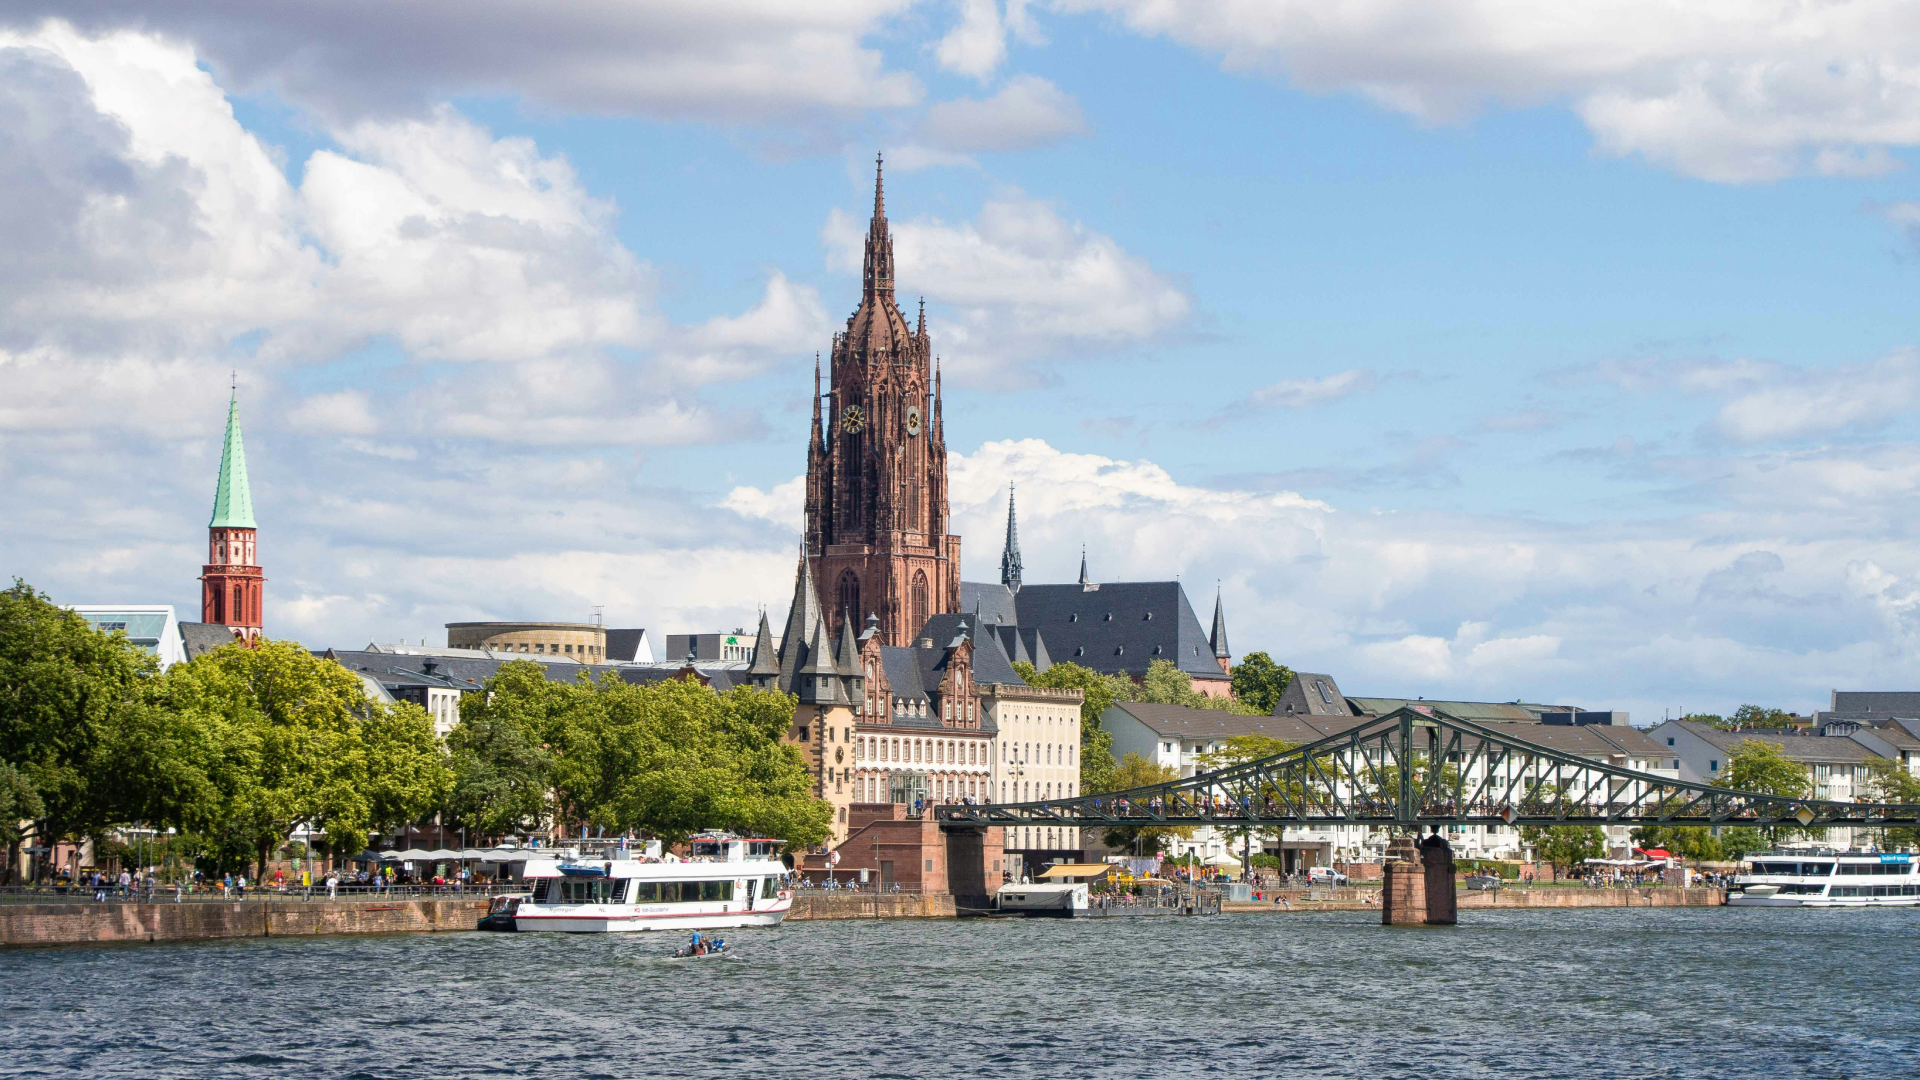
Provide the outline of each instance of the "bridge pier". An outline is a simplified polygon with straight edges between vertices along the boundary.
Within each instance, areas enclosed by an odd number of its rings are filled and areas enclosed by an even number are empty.
[[[1411,837],[1396,837],[1390,843],[1384,868],[1384,885],[1382,895],[1382,925],[1455,925],[1457,921],[1457,898],[1451,847],[1438,833],[1418,843]]]

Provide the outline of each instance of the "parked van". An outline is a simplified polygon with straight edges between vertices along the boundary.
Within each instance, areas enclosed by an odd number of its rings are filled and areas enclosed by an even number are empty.
[[[1348,879],[1346,875],[1330,867],[1322,866],[1309,867],[1308,876],[1309,885],[1317,886],[1330,885],[1348,885]]]

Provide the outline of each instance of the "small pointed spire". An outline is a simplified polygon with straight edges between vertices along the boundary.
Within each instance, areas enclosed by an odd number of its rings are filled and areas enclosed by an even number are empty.
[[[919,297],[919,309],[918,322],[916,336],[924,339],[926,335],[925,304],[924,296]]]
[[[779,674],[779,665],[773,649],[769,622],[764,608],[760,614],[752,662],[748,673],[757,685],[769,682]]]
[[[841,673],[848,676],[853,676],[861,674],[854,624],[854,616],[851,610],[842,608],[842,631],[840,635],[838,661]]]
[[[935,368],[932,421],[937,433],[941,430],[942,408],[942,375],[940,358],[936,357]]]
[[[876,152],[876,177],[873,220],[878,221],[885,220],[883,176],[883,153]]]
[[[252,507],[246,460],[238,412],[237,373],[233,377],[229,412],[224,439],[222,459],[217,481],[216,499],[208,528],[256,528]]]
[[[819,352],[816,352],[815,363],[815,392],[813,398],[813,410],[811,435],[812,443],[815,447],[824,446],[824,439],[822,421],[821,369]]]
[[[1021,588],[1022,576],[1022,565],[1017,532],[1014,485],[1009,484],[1009,503],[1006,534],[1001,565],[1001,583],[1016,594]]]
[[[891,294],[893,286],[893,247],[885,217],[882,156],[877,155],[874,209],[865,246],[863,273],[863,287],[868,294],[881,293]]]
[[[1228,643],[1224,617],[1222,594],[1217,581],[1216,603],[1210,639],[1210,645],[1216,658],[1224,661],[1231,656]]]
[[[1089,585],[1086,549],[1084,542],[1082,548],[1082,557],[1078,583],[1083,586]]]

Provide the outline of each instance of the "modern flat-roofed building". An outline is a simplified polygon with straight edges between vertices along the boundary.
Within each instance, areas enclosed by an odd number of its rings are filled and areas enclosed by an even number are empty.
[[[752,661],[755,644],[755,635],[737,627],[734,631],[722,633],[671,634],[665,636],[665,661],[683,661],[691,655],[695,661]],[[774,650],[778,650],[781,639],[776,636],[773,641]]]
[[[157,657],[163,670],[187,659],[179,622],[171,605],[73,605],[68,607],[99,631],[110,632],[124,632],[131,642]]]

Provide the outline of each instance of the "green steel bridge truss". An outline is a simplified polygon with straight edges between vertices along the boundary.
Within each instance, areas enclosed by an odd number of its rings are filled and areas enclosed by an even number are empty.
[[[1356,824],[1395,826],[1621,824],[1875,827],[1920,825],[1920,805],[1846,802],[1785,797],[1690,783],[1598,762],[1487,729],[1434,708],[1406,707],[1340,733],[1273,756],[1176,781],[1124,791],[1016,804],[945,805],[934,808],[937,819],[949,827],[1062,825],[1085,826]]]

